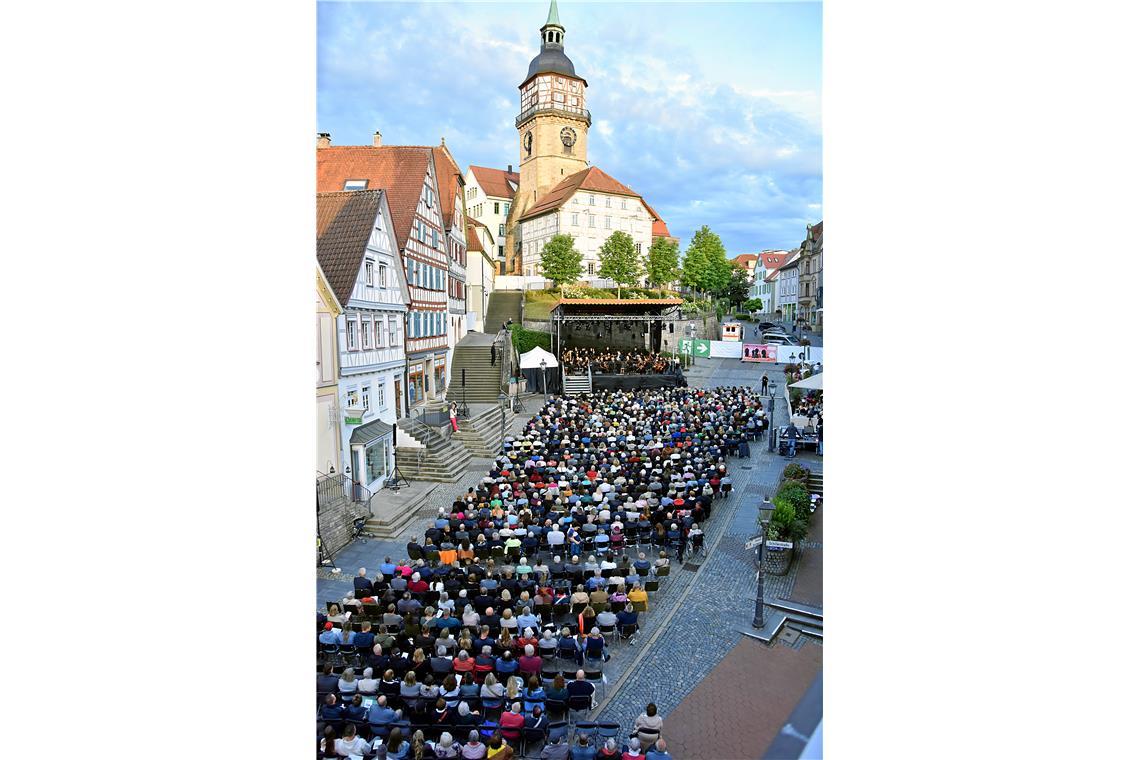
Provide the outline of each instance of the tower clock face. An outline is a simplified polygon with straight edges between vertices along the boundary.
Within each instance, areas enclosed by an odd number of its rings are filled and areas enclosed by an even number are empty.
[[[529,131],[524,135],[523,141],[523,145],[524,149],[529,156],[532,150],[533,142],[533,133]]]
[[[571,127],[564,127],[561,131],[560,135],[562,143],[567,147],[570,147],[574,145],[576,141],[576,132]]]

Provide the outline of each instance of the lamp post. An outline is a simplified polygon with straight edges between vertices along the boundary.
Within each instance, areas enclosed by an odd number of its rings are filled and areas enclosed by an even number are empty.
[[[544,402],[548,400],[547,390],[546,369],[547,365],[544,358],[540,360],[540,368],[542,373],[542,377],[544,398]]]
[[[761,520],[761,542],[757,550],[758,554],[757,563],[758,567],[757,590],[755,602],[754,618],[751,625],[755,628],[763,628],[764,624],[764,562],[767,530],[769,524],[767,520]]]

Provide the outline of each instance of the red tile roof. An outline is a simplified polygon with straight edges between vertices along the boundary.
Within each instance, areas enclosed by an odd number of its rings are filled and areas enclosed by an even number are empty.
[[[514,198],[519,182],[519,174],[515,172],[508,172],[499,169],[470,165],[469,168],[479,185],[487,196],[510,200]]]
[[[317,260],[327,280],[340,304],[347,304],[357,278],[376,218],[382,207],[384,190],[366,190],[325,193],[318,193],[316,197],[317,225]]]
[[[335,146],[317,149],[317,192],[338,192],[343,190],[345,179],[368,179],[368,189],[385,189],[399,249],[404,250],[411,228],[412,220],[417,207],[432,150],[422,146]]]
[[[652,228],[652,237],[672,237],[664,221],[660,219],[655,219]]]
[[[478,223],[473,220],[468,220],[466,228],[467,251],[471,252],[475,251],[480,252],[484,251],[478,235],[477,226]]]
[[[777,269],[782,266],[786,259],[790,254],[790,252],[784,251],[763,251],[759,256],[759,260],[758,264],[769,270]]]
[[[590,167],[565,178],[520,217],[520,221],[549,212],[558,208],[579,190],[588,190],[637,198],[644,204],[653,218],[658,218],[656,213],[648,205],[641,196],[597,167]]]
[[[453,224],[456,197],[463,182],[461,172],[445,146],[438,146],[432,148],[440,196],[440,209],[445,229],[450,229]]]

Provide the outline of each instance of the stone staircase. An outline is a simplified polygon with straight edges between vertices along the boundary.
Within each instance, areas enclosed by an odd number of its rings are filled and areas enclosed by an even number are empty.
[[[497,404],[501,386],[501,372],[500,363],[503,357],[498,357],[494,366],[490,365],[490,354],[494,336],[488,334],[471,332],[459,341],[453,350],[451,377],[445,397],[448,401],[460,401],[464,399],[463,379],[465,374],[466,390],[466,401],[467,405],[490,403]]]
[[[398,494],[382,491],[374,496],[371,501],[372,517],[365,523],[365,530],[375,538],[383,540],[391,540],[400,535],[415,518],[417,513],[427,502],[428,497],[437,486],[430,486],[417,495],[409,499],[401,499]]]
[[[590,375],[565,375],[563,383],[565,395],[575,395],[592,392],[592,380]]]
[[[396,446],[396,463],[403,475],[410,480],[422,480],[455,483],[462,477],[473,454],[459,440],[442,432],[440,428],[426,425],[413,416],[400,419],[396,424],[409,435],[421,443],[424,447]],[[439,406],[432,410],[439,412]]]
[[[808,480],[808,489],[809,493],[818,493],[822,499],[824,492],[824,485],[822,473],[813,470]]]
[[[484,333],[495,334],[500,330],[502,324],[509,319],[518,324],[522,324],[523,314],[523,290],[495,290],[490,293],[488,300],[487,309],[484,321]]]
[[[453,434],[453,440],[459,441],[474,457],[493,458],[501,452],[503,439],[503,413],[497,404],[472,409],[471,418],[459,420],[459,430]]]
[[[799,603],[784,599],[779,599],[776,601],[768,603],[768,606],[775,608],[785,617],[784,625],[805,635],[820,639],[823,639],[823,612],[822,608]]]

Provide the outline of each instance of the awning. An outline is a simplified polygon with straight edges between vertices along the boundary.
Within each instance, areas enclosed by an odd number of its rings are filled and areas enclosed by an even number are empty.
[[[381,420],[375,420],[366,424],[356,427],[353,431],[350,440],[350,445],[360,445],[367,446],[383,438],[390,438],[393,427],[392,425]]]
[[[821,373],[815,374],[805,379],[789,385],[786,387],[791,388],[797,388],[813,390],[823,390],[822,371]]]

